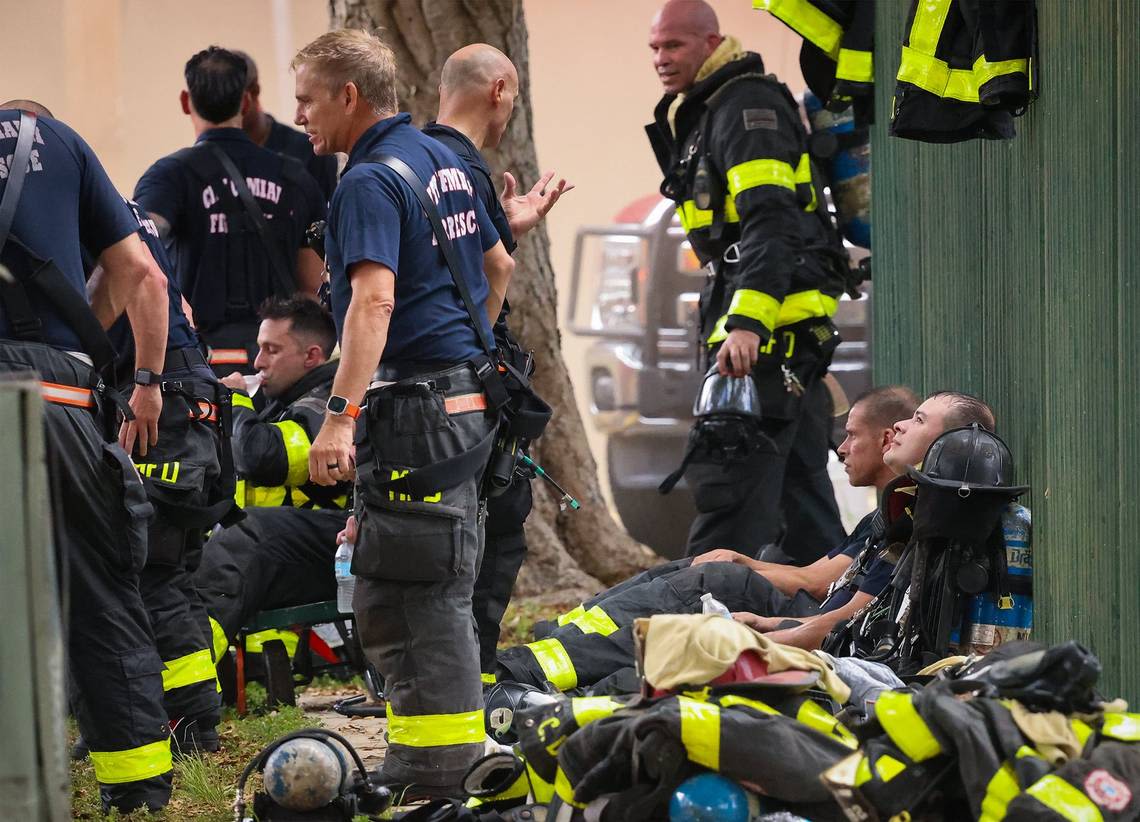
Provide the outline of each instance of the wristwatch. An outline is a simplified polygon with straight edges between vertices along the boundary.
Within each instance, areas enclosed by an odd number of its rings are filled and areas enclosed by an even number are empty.
[[[158,385],[161,381],[161,374],[157,374],[150,370],[144,368],[140,368],[135,372],[134,381],[135,384],[143,386]]]
[[[334,416],[346,415],[355,420],[358,418],[361,412],[361,407],[351,403],[345,398],[341,396],[333,395],[329,397],[325,407],[329,413]]]

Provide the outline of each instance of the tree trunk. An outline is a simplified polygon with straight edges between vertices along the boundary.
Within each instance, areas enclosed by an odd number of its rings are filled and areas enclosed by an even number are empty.
[[[597,589],[597,580],[612,584],[648,566],[658,558],[653,552],[628,536],[606,508],[562,353],[557,323],[557,296],[546,228],[541,224],[522,239],[514,256],[517,264],[509,293],[512,309],[510,326],[525,347],[536,352],[535,388],[555,410],[553,420],[534,449],[534,459],[583,503],[579,511],[560,511],[556,493],[543,480],[534,480],[535,506],[525,528],[530,554],[515,591],[521,594],[546,593],[551,587]],[[499,171],[510,170],[525,191],[539,176],[534,141],[530,100],[527,31],[521,0],[330,0],[332,27],[361,27],[376,31],[395,52],[398,68],[398,94],[402,110],[409,111],[418,125],[435,118],[438,107],[438,86],[441,67],[451,53],[469,43],[484,42],[501,49],[515,64],[519,77],[520,92],[512,120],[498,149],[485,152],[490,165]]]

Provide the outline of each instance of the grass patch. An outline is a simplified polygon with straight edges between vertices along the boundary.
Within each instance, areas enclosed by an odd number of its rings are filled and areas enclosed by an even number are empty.
[[[502,622],[499,647],[504,648],[526,643],[532,641],[534,624],[539,621],[556,619],[559,615],[568,611],[577,605],[577,601],[558,604],[544,604],[525,599],[511,600]]]

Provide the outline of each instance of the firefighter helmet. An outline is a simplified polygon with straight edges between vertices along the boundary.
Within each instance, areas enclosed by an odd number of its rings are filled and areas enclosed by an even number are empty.
[[[908,475],[921,486],[931,486],[955,491],[963,498],[975,492],[1002,494],[1009,497],[1017,497],[1028,490],[1028,486],[1016,486],[1012,484],[1014,470],[1013,461],[1009,448],[997,435],[975,423],[970,426],[953,429],[944,433],[934,441],[926,453],[921,469],[908,468]]]

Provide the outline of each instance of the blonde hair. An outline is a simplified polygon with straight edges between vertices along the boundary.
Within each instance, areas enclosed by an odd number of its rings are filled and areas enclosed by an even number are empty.
[[[395,87],[396,63],[393,51],[376,36],[363,29],[340,29],[323,34],[299,50],[290,65],[294,70],[302,64],[314,65],[335,93],[350,81],[356,86],[360,95],[378,114],[396,112],[398,105]]]

